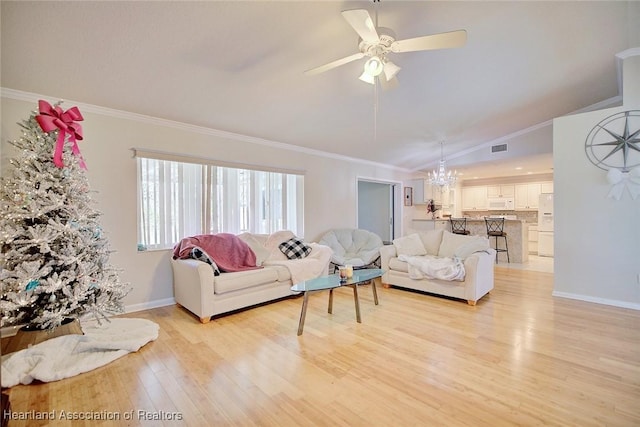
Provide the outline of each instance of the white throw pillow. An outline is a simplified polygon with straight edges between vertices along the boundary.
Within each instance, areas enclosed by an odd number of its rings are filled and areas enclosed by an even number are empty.
[[[426,250],[428,255],[437,256],[441,245],[443,233],[444,229],[436,229],[438,230],[419,231],[418,234]]]
[[[472,236],[475,237],[468,242],[458,247],[454,252],[454,256],[462,260],[466,259],[468,257],[474,253],[477,252],[486,250],[490,247],[488,238],[480,236]]]
[[[396,249],[397,256],[404,255],[411,256],[415,256],[426,255],[427,252],[418,234],[413,234],[399,238],[393,240],[393,244]]]
[[[262,266],[264,262],[269,256],[270,252],[253,234],[245,232],[246,233],[239,234],[238,238],[244,241],[249,246],[256,256],[256,266]]]
[[[281,243],[297,236],[292,231],[286,230],[282,230],[272,233],[268,238],[264,245],[266,249],[270,251],[270,253],[267,259],[268,261],[285,260],[289,260],[282,252],[279,247]]]
[[[481,236],[477,236],[463,235],[455,234],[445,230],[443,233],[442,242],[438,254],[439,257],[445,257],[452,258],[456,255],[456,251],[461,247],[471,242],[475,242],[479,238],[485,240],[487,244],[483,249],[489,246],[488,245],[488,241]]]

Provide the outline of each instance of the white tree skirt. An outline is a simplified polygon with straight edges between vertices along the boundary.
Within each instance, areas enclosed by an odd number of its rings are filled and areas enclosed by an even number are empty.
[[[131,352],[136,351],[150,341],[157,339],[159,326],[155,323],[145,319],[113,318],[108,322],[104,321],[101,326],[94,322],[87,323],[82,325],[84,335],[67,335],[51,339],[17,352],[2,356],[1,377],[1,387],[11,387],[18,384],[29,384],[35,380],[46,382],[54,381],[77,375],[92,370],[109,363]]]

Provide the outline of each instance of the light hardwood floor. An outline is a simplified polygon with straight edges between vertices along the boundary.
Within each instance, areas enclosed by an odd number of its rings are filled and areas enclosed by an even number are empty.
[[[159,340],[100,369],[58,382],[10,388],[13,411],[135,412],[133,421],[107,422],[52,422],[47,425],[240,426],[508,426],[512,425],[589,426],[640,426],[640,312],[584,302],[552,297],[552,274],[496,267],[496,288],[474,307],[466,303],[393,288],[379,288],[380,306],[374,306],[370,288],[361,288],[362,325],[356,323],[351,289],[340,289],[335,292],[333,316],[326,313],[328,292],[311,295],[303,336],[296,336],[302,298],[289,299],[222,317],[204,325],[183,309],[173,306],[127,315],[151,319],[161,326]],[[182,421],[138,421],[138,409],[166,416],[179,412]],[[12,421],[9,426],[46,425],[47,423]]]

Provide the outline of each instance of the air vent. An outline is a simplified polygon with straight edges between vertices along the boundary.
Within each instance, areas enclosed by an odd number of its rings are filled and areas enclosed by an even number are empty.
[[[491,146],[491,153],[506,152],[507,150],[507,143],[503,144]]]

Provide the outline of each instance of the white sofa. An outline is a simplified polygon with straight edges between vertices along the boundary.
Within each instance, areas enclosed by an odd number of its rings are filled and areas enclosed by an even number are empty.
[[[466,300],[469,305],[475,305],[477,301],[492,290],[494,286],[494,268],[495,250],[490,247],[487,238],[480,236],[469,236],[453,234],[445,230],[431,230],[427,231],[417,231],[406,237],[394,240],[394,244],[385,246],[380,249],[382,269],[386,270],[381,280],[385,287],[395,286]],[[451,258],[457,255],[464,265],[464,280],[447,280],[423,278],[419,279],[410,278],[410,267],[408,263],[397,258],[402,254],[407,254],[415,256],[428,255]],[[422,243],[422,247],[407,247],[406,243],[410,240],[409,236],[413,238],[412,243],[416,242],[416,234],[419,238],[417,241]]]
[[[280,250],[278,245],[295,235],[288,231],[281,231],[268,235],[244,233],[238,236],[247,243],[256,255],[256,264],[264,268],[219,274],[215,276],[211,265],[195,259],[172,259],[174,295],[176,303],[193,313],[204,323],[209,322],[212,316],[263,303],[296,294],[289,289],[295,283],[328,274],[328,268],[332,250],[326,246],[315,243],[307,243],[311,248],[311,253],[305,258],[290,260]]]

